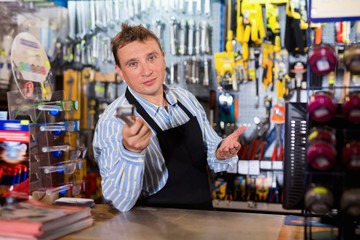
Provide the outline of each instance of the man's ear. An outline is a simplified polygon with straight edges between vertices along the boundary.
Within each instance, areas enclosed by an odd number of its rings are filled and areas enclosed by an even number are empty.
[[[123,74],[121,68],[117,65],[115,65],[115,69],[122,80],[124,80]]]
[[[23,92],[26,97],[29,98],[33,97],[34,91],[34,83],[32,81],[28,81],[25,83],[25,87],[23,88]]]

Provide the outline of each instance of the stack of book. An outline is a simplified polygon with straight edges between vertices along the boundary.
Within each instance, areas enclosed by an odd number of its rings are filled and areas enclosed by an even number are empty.
[[[91,208],[87,207],[57,206],[47,204],[31,199],[25,201],[16,203],[11,205],[7,205],[0,208],[0,239],[45,239],[49,240],[58,238],[93,225],[93,220],[91,216]]]

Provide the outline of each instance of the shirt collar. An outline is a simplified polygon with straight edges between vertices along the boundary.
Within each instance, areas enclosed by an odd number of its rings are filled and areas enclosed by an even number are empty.
[[[128,89],[139,103],[151,117],[154,117],[158,112],[160,108],[160,106],[158,106],[149,102],[137,94],[129,87]],[[173,105],[177,103],[177,99],[174,94],[167,86],[163,85],[163,86],[165,97],[169,105]]]
[[[173,92],[169,89],[171,88],[166,87],[168,86],[163,85],[164,90],[165,94],[165,97],[168,103],[168,104],[173,105],[177,103],[177,99]]]

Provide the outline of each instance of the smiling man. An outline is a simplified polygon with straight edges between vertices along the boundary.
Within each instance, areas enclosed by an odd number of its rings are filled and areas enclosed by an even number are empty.
[[[237,140],[246,128],[241,127],[224,139],[220,138],[212,128],[207,120],[205,111],[195,97],[187,90],[176,87],[168,87],[164,85],[165,71],[165,54],[156,35],[141,25],[133,27],[122,23],[122,30],[112,39],[112,49],[116,64],[115,68],[121,78],[125,80],[128,86],[125,93],[109,105],[98,121],[93,142],[95,159],[99,167],[102,179],[103,196],[121,211],[127,211],[136,205],[204,209],[212,209],[210,190],[207,173],[207,166],[216,172],[225,171],[234,167],[237,162],[237,153],[241,146]],[[129,126],[116,116],[116,108],[133,103],[136,107],[135,123]]]

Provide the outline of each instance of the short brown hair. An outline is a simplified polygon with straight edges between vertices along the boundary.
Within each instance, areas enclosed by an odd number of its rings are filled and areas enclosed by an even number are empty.
[[[151,31],[143,26],[144,25],[131,26],[126,23],[122,23],[122,30],[113,38],[111,42],[113,55],[114,55],[115,63],[120,67],[120,63],[117,54],[117,50],[123,47],[127,44],[138,40],[143,41],[149,38],[151,38],[155,40],[158,44],[161,51],[162,51],[161,45],[159,40],[157,36]]]

